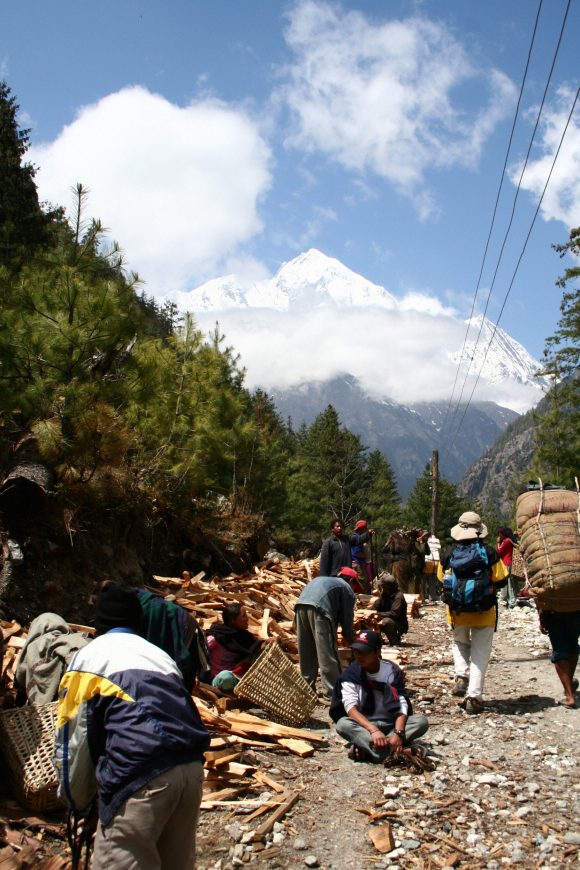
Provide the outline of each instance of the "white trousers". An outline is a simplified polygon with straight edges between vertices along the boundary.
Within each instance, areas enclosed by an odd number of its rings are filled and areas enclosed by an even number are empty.
[[[455,673],[455,677],[469,677],[469,685],[466,697],[477,698],[482,698],[485,675],[491,653],[494,631],[494,625],[478,627],[458,626],[453,627],[453,640],[452,644]]]

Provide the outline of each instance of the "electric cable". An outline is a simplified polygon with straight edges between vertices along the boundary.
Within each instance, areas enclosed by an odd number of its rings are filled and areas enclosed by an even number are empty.
[[[575,109],[580,93],[580,86],[577,91],[563,132],[538,204],[515,269],[503,301],[501,309],[485,352],[481,366],[463,414],[448,452],[442,464],[444,465],[450,455],[459,431],[463,422],[472,399],[484,366],[488,352],[494,339],[509,296],[529,239],[539,213],[541,205],[551,177],[567,131]]]
[[[443,452],[453,429],[453,425],[457,416],[471,367],[483,328],[491,296],[505,247],[512,225],[522,180],[527,166],[532,147],[539,124],[560,47],[569,10],[572,0],[568,0],[567,6],[554,56],[531,138],[514,197],[511,215],[498,258],[481,320],[478,334],[471,355],[459,397],[448,432],[441,450]],[[469,331],[469,321],[467,331]]]
[[[505,158],[491,222],[477,283],[461,351],[451,394],[443,423],[440,429],[437,443],[438,447],[445,428],[456,387],[469,331],[469,326],[474,310],[491,237],[494,225],[499,201],[516,125],[528,71],[543,1],[540,0],[536,17],[531,41],[514,117]]]

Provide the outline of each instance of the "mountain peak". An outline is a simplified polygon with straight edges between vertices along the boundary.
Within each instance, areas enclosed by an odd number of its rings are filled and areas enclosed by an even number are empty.
[[[171,294],[168,298],[175,302],[181,310],[194,312],[240,308],[264,308],[287,310],[307,303],[310,308],[328,305],[335,307],[376,305],[390,309],[397,307],[396,299],[382,287],[374,284],[346,267],[338,260],[324,254],[314,247],[283,264],[272,279],[258,282],[245,289],[234,274],[214,279],[191,291]]]

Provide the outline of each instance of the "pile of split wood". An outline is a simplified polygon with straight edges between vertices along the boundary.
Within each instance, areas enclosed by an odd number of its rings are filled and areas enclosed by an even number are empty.
[[[224,578],[214,577],[207,580],[204,571],[192,578],[186,571],[181,578],[153,576],[157,586],[147,588],[179,604],[194,615],[204,630],[219,622],[225,606],[233,602],[244,603],[249,617],[249,630],[259,638],[276,637],[284,651],[293,662],[299,662],[294,622],[294,608],[302,590],[309,581],[319,575],[319,560],[309,560],[282,562],[276,559],[257,564],[252,570],[241,574],[231,574]],[[26,640],[27,630],[16,622],[0,622],[4,639],[0,685],[0,709],[14,704],[14,675],[19,654]],[[379,629],[380,622],[372,605],[376,596],[362,596],[358,598],[354,627],[356,632],[369,628]],[[415,595],[406,595],[410,617],[419,617],[420,597]],[[405,659],[400,650],[383,650],[383,655],[404,667]],[[344,665],[348,662],[350,651],[339,635],[339,651]],[[70,625],[76,631],[91,631],[85,626]]]
[[[72,870],[69,851],[66,842],[66,825],[52,818],[43,815],[39,817],[25,812],[13,801],[0,802],[0,870],[55,870]]]
[[[173,600],[193,614],[205,631],[215,623],[221,621],[222,608],[235,601],[244,604],[249,616],[249,630],[259,638],[277,637],[283,650],[295,662],[299,661],[294,623],[294,609],[303,587],[311,580],[319,575],[319,559],[285,562],[276,560],[259,563],[253,570],[242,574],[231,574],[224,578],[215,577],[207,582],[204,571],[192,578],[186,572],[183,578],[153,577],[160,588],[151,589],[169,600]],[[359,596],[355,613],[355,632],[368,628],[379,629],[380,621],[372,605],[377,596]],[[419,595],[406,595],[410,617],[419,617],[420,599]],[[382,653],[400,664],[404,663],[400,650],[389,650]],[[350,652],[339,636],[339,649],[342,659],[348,659]]]

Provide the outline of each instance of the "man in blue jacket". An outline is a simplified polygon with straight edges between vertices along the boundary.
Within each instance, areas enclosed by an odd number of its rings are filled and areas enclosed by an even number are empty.
[[[135,590],[111,582],[99,594],[95,617],[97,638],[77,653],[60,683],[54,761],[60,785],[58,795],[77,811],[85,810],[98,792],[100,824],[96,834],[92,870],[134,870],[173,870],[177,867],[192,870],[195,866],[195,838],[202,792],[204,752],[209,748],[210,738],[175,663],[166,653],[138,635],[143,612]]]

